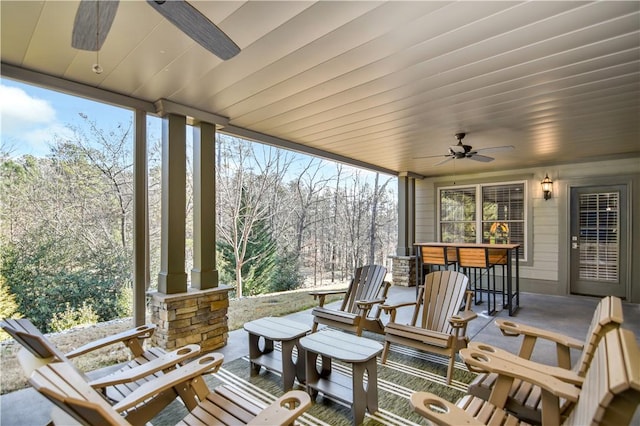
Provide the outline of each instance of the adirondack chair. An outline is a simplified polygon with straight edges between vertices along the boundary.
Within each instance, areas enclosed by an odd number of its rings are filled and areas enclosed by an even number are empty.
[[[56,405],[76,420],[85,425],[145,425],[135,418],[135,413],[168,389],[181,389],[180,396],[190,412],[178,425],[235,425],[242,424],[265,425],[290,425],[312,404],[308,394],[300,390],[288,392],[266,408],[257,405],[255,401],[228,386],[223,385],[211,392],[202,375],[217,372],[223,362],[223,355],[218,353],[210,353],[172,371],[141,386],[117,404],[110,406],[104,398],[86,383],[76,370],[66,363],[52,363],[39,368],[33,373],[29,380],[32,386]]]
[[[390,285],[390,283],[384,280],[387,271],[385,267],[378,265],[368,265],[356,269],[356,273],[349,286],[346,290],[332,290],[309,292],[315,299],[319,299],[319,306],[313,309],[314,322],[312,332],[316,332],[319,324],[322,324],[354,332],[360,337],[364,329],[381,334],[384,332],[384,326],[380,318],[381,312],[379,305],[385,302]],[[324,306],[326,296],[329,295],[346,293],[339,309],[332,309]]]
[[[141,341],[150,337],[155,332],[155,325],[149,324],[138,327],[91,342],[83,346],[65,354],[58,350],[42,333],[39,329],[32,324],[30,320],[23,318],[21,319],[5,319],[0,322],[0,327],[13,337],[17,341],[37,358],[44,359],[54,358],[58,360],[65,358],[70,359],[113,344],[123,343],[131,352],[133,357],[143,357],[146,359],[153,359],[165,353],[158,348],[145,352],[142,346]]]
[[[143,350],[139,340],[150,336],[155,329],[155,325],[145,325],[92,342],[65,354],[63,353],[51,342],[27,319],[5,319],[0,325],[4,330],[23,346],[17,357],[27,378],[36,368],[50,363],[59,362],[66,363],[75,368],[70,360],[76,357],[102,347],[121,342],[127,346],[135,357],[132,361],[120,366],[115,372],[91,379],[76,369],[79,375],[94,389],[99,389],[110,402],[118,402],[152,377],[156,377],[199,354],[201,348],[194,343],[167,353],[159,347]],[[142,410],[137,413],[140,419],[150,420],[167,404],[177,397],[177,390],[166,392],[152,404],[146,405],[146,410]]]
[[[414,410],[432,422],[439,425],[516,425],[525,424],[502,408],[513,379],[529,380],[542,389],[542,425],[591,426],[620,426],[629,425],[640,402],[640,350],[633,332],[622,328],[615,328],[608,331],[600,341],[594,354],[593,360],[584,378],[581,388],[526,366],[513,364],[500,358],[469,348],[461,350],[460,354],[468,364],[478,368],[491,371],[499,375],[500,385],[493,387],[490,403],[468,394],[455,404],[427,392],[416,392],[411,397],[411,404]],[[566,399],[575,404],[572,409],[565,418],[561,410],[561,399]],[[576,375],[576,380],[582,379]]]
[[[462,348],[466,347],[469,339],[466,335],[467,323],[478,316],[470,309],[472,292],[467,290],[468,277],[461,273],[453,271],[436,271],[426,275],[424,286],[420,288],[416,302],[412,302],[393,305],[382,305],[381,309],[390,314],[390,320],[384,329],[385,335],[385,342],[381,362],[385,364],[391,344],[399,344],[450,357],[449,361],[446,380],[447,384],[451,383],[456,353]],[[396,312],[400,307],[413,306],[414,311],[411,323],[407,325],[396,323]],[[465,310],[460,310],[466,295]]]
[[[621,299],[613,296],[607,296],[602,299],[596,308],[584,342],[561,334],[527,325],[515,323],[509,320],[497,320],[496,323],[505,336],[524,336],[520,350],[517,356],[508,352],[482,343],[474,342],[470,343],[469,348],[495,355],[514,363],[519,363],[521,359],[529,360],[533,352],[536,343],[539,338],[556,343],[557,363],[557,368],[551,369],[548,365],[540,364],[526,364],[533,368],[538,368],[542,373],[553,374],[558,378],[564,379],[566,371],[571,372],[573,376],[584,377],[590,364],[597,345],[606,332],[621,325],[623,321],[623,311]],[[516,414],[518,418],[534,423],[541,423],[541,389],[526,381],[514,380],[505,405],[506,409]],[[486,400],[490,397],[492,387],[496,384],[497,374],[481,374],[470,384],[468,393]],[[581,350],[581,354],[575,364],[571,367],[571,349]],[[571,407],[568,402],[562,406],[563,411]]]

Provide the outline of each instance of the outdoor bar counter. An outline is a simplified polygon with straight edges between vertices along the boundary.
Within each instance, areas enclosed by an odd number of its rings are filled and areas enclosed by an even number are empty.
[[[519,254],[520,244],[465,243],[423,242],[413,244],[419,249],[416,250],[417,261],[416,265],[421,265],[423,260],[419,257],[421,252],[420,247],[438,247],[457,250],[459,248],[473,248],[484,249],[487,254],[487,258],[492,259],[495,257],[488,254],[492,251],[506,251],[506,259],[502,258],[498,260],[495,264],[499,264],[499,260],[506,261],[507,270],[506,275],[507,296],[506,303],[503,307],[508,309],[510,317],[519,309]],[[422,277],[419,277],[418,283],[422,283]]]

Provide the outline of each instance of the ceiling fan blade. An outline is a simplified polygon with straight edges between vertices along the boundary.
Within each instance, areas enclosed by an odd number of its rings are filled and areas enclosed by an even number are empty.
[[[515,146],[510,145],[508,146],[498,146],[494,147],[482,148],[475,151],[477,152],[481,152],[485,153],[490,152],[496,152],[500,151],[513,150]]]
[[[455,159],[457,157],[453,156],[448,156],[445,159],[435,164],[434,165],[434,166],[438,166],[448,162]]]
[[[474,154],[466,157],[467,158],[475,161],[486,162],[490,162],[494,160],[494,159],[495,158],[482,155]]]
[[[109,1],[81,0],[76,13],[72,34],[72,47],[83,50],[94,51],[100,50],[108,34],[113,22],[120,1]]]
[[[163,1],[147,0],[148,3],[157,11],[187,35],[202,46],[223,60],[229,59],[240,53],[240,48],[221,30],[204,15],[189,3],[183,0],[175,0]]]

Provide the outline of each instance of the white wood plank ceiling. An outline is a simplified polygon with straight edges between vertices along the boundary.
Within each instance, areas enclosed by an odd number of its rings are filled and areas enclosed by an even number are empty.
[[[185,35],[143,1],[122,1],[99,57],[103,74],[90,71],[97,54],[71,48],[71,32],[78,1],[1,1],[1,56],[3,68],[30,70],[150,102],[163,99],[229,118],[230,131],[244,129],[366,163],[391,172],[411,172],[426,176],[451,174],[451,165],[433,166],[444,158],[415,158],[446,154],[456,132],[468,132],[464,141],[475,149],[512,144],[516,149],[489,154],[496,160],[485,164],[467,159],[455,161],[457,173],[532,167],[640,155],[640,1],[562,2],[324,1],[234,1],[190,2],[238,43],[242,52],[228,61],[220,60]]]

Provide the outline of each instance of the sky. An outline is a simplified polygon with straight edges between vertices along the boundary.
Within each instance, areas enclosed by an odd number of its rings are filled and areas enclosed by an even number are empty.
[[[84,122],[78,114],[83,113],[93,120],[107,128],[118,122],[130,122],[133,113],[128,110],[84,99],[2,78],[0,82],[0,138],[2,151],[8,151],[11,156],[20,156],[26,154],[37,156],[46,156],[49,152],[49,146],[54,140],[55,135],[63,137],[72,135],[68,125],[79,126]]]

